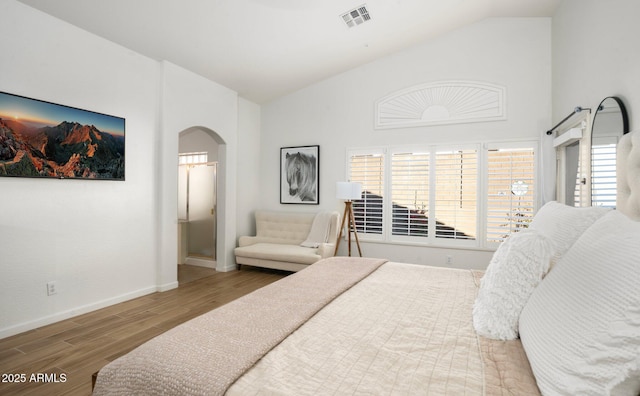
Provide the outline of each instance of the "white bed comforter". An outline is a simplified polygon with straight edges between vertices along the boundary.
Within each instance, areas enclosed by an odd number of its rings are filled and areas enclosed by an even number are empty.
[[[106,366],[98,374],[95,395],[187,395],[297,395],[540,395],[520,341],[496,341],[477,336],[472,325],[472,309],[482,272],[385,262],[381,260],[346,258],[333,258],[319,262],[308,268],[175,328],[152,340]]]
[[[476,294],[474,275],[471,271],[427,267],[408,264],[388,263],[343,294],[322,310],[265,356],[227,391],[228,395],[354,395],[359,394],[392,395],[432,394],[443,395],[483,395],[483,366],[478,340],[472,327],[471,310]]]

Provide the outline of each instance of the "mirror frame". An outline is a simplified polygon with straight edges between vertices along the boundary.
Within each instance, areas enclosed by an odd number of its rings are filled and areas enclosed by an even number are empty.
[[[607,96],[599,104],[593,116],[591,123],[591,128],[589,139],[589,151],[588,155],[589,165],[589,197],[590,205],[593,205],[593,185],[592,181],[593,173],[593,161],[592,157],[593,153],[593,149],[594,133],[597,132],[595,127],[598,114],[604,109],[603,104],[608,100],[613,99],[619,107],[622,120],[622,132],[621,136],[629,132],[629,122],[626,107],[620,98],[616,96]]]
[[[626,109],[626,107],[622,101],[618,96],[608,96],[603,99],[599,104],[594,114],[593,119],[591,123],[591,135],[593,138],[593,132],[595,123],[597,118],[598,113],[600,112],[603,104],[606,100],[611,99],[615,100],[619,107],[621,111],[621,115],[623,120],[623,135],[629,133],[629,126],[628,115]]]

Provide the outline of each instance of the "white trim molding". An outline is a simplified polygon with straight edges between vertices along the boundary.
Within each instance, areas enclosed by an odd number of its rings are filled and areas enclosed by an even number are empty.
[[[169,284],[144,288],[128,293],[123,294],[93,303],[59,312],[43,317],[0,329],[0,339],[6,338],[14,335],[78,316],[87,313],[150,294],[155,292],[173,289],[178,287],[178,281],[173,284]]]
[[[471,81],[438,81],[413,86],[390,94],[375,102],[375,129],[382,129],[476,122],[506,120],[506,87],[485,82]]]

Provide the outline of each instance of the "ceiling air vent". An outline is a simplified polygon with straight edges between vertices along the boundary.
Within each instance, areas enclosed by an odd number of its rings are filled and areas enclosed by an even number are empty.
[[[348,27],[351,28],[361,24],[371,19],[368,11],[365,5],[362,5],[348,12],[341,15],[342,18]]]

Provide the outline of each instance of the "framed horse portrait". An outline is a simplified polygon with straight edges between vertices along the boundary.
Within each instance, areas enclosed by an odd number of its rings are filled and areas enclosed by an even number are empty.
[[[311,204],[315,205],[319,204],[319,145],[312,146],[288,147],[281,148],[280,159],[280,204]]]

